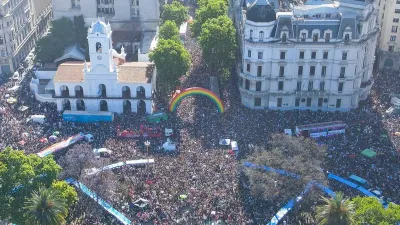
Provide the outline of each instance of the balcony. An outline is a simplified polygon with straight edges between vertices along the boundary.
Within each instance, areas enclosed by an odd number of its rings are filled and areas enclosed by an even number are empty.
[[[88,95],[82,96],[83,95],[74,96],[70,96],[67,94],[63,93],[59,96],[58,96],[54,94],[51,96],[54,98],[59,98],[78,99],[109,99],[120,100],[124,99],[133,100],[152,100],[153,98],[154,97],[137,96],[133,96],[135,97],[125,95],[123,96],[105,96],[97,95],[93,96]]]
[[[347,79],[343,76],[344,77],[339,77],[339,82],[345,82],[346,80]]]
[[[248,90],[242,87],[239,87],[239,89],[240,91],[252,96],[264,96],[268,94],[270,92],[266,91],[262,91]]]
[[[248,74],[250,73],[245,73],[241,72],[240,74],[240,78],[241,77],[248,80],[259,81],[267,80],[270,77],[266,76],[255,76]]]
[[[326,91],[316,90],[314,90],[310,91],[307,90],[303,91],[295,91],[295,94],[298,96],[324,96],[326,95]]]

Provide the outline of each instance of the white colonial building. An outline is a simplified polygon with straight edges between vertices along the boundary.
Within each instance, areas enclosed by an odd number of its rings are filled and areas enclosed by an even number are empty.
[[[58,110],[89,111],[108,111],[117,113],[130,112],[141,112],[152,113],[153,109],[153,93],[156,83],[156,70],[154,64],[147,62],[125,62],[125,52],[123,47],[119,55],[112,47],[112,32],[110,26],[101,21],[97,21],[89,28],[88,35],[90,62],[67,62],[60,64],[54,73],[45,74],[32,80],[31,88],[35,93],[36,98],[40,101],[56,102]]]
[[[358,107],[359,101],[367,97],[373,84],[372,71],[375,58],[374,55],[378,32],[377,21],[378,9],[375,1],[365,0],[353,0],[329,1],[308,0],[304,5],[296,6],[285,12],[276,12],[267,0],[256,0],[253,4],[247,5],[242,21],[236,23],[239,27],[241,39],[242,64],[239,69],[239,86],[242,104],[250,108],[287,110],[291,109],[334,110],[346,111]]]

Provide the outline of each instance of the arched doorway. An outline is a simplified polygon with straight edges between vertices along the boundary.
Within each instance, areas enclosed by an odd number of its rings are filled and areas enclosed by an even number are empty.
[[[124,86],[123,88],[122,86],[122,97],[125,98],[130,98],[131,96],[131,92],[129,87],[128,86]]]
[[[124,100],[123,103],[123,113],[130,113],[132,112],[131,103],[129,100]]]
[[[69,88],[67,86],[63,85],[60,87],[61,97],[69,97]]]
[[[137,113],[140,114],[145,114],[146,112],[146,104],[143,100],[139,100],[137,104]]]
[[[77,111],[85,111],[85,104],[83,100],[82,99],[78,99],[76,102],[76,105]]]
[[[100,84],[99,86],[99,90],[98,93],[100,97],[107,97],[107,95],[106,86],[104,84]]]
[[[393,66],[393,59],[389,59],[391,58],[387,59],[384,61],[384,65],[385,67],[389,67],[392,68]]]
[[[103,100],[101,100],[99,106],[100,104],[100,111],[108,111],[108,106],[107,101]]]
[[[75,88],[75,96],[78,97],[83,97],[84,93],[83,94],[83,89],[80,85],[76,85]]]
[[[145,88],[143,86],[139,86],[138,88],[137,86],[136,93],[136,97],[139,98],[145,98]]]
[[[71,105],[69,100],[67,99],[63,99],[62,104],[62,110],[71,110]]]

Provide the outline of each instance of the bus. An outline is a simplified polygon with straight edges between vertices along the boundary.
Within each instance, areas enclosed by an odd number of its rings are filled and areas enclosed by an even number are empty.
[[[301,137],[299,136],[315,138],[331,136],[337,135],[345,133],[346,125],[343,121],[333,121],[331,122],[318,123],[312,124],[302,125],[296,126],[296,136]]]

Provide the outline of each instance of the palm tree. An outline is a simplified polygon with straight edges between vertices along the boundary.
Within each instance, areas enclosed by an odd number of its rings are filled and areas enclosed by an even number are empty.
[[[349,199],[343,197],[343,193],[339,192],[340,193],[336,193],[336,196],[328,199],[324,197],[322,199],[325,203],[325,205],[317,206],[316,211],[316,218],[319,225],[352,225],[353,223],[354,210],[354,206]]]
[[[61,196],[59,192],[53,189],[39,188],[39,190],[33,192],[32,197],[26,200],[24,208],[27,224],[38,225],[60,225],[65,224],[68,211],[68,207],[65,199]]]

